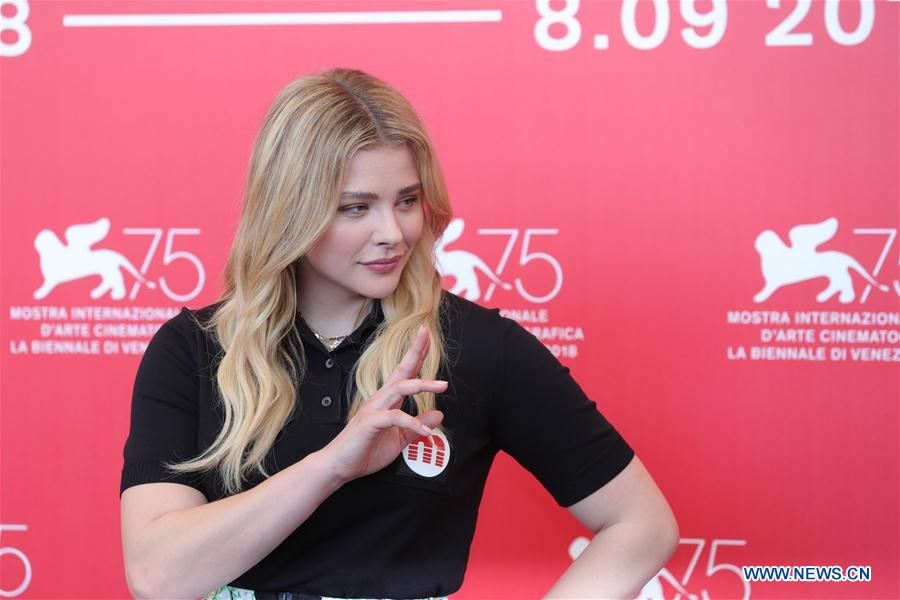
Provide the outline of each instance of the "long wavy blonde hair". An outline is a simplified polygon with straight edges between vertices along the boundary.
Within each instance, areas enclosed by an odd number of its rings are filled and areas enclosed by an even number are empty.
[[[298,287],[297,264],[329,227],[336,213],[344,175],[354,152],[383,145],[404,145],[414,156],[421,182],[426,224],[393,293],[380,301],[385,317],[349,375],[355,386],[347,421],[353,417],[396,368],[422,324],[428,329],[432,344],[418,376],[433,379],[447,357],[440,325],[441,277],[435,266],[434,244],[452,218],[445,182],[430,138],[412,105],[396,90],[375,77],[358,70],[335,68],[294,79],[279,92],[267,113],[253,147],[239,225],[224,269],[224,288],[212,316],[200,324],[223,349],[216,362],[215,379],[224,411],[224,425],[213,443],[196,458],[166,466],[179,473],[217,469],[227,494],[240,492],[250,470],[269,478],[263,462],[298,405],[297,389],[306,372],[306,357],[295,326]],[[435,393],[423,392],[413,396],[419,414],[435,408]],[[297,343],[285,344],[292,337]]]

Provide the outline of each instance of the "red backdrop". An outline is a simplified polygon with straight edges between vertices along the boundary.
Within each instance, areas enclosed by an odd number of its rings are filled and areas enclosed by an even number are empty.
[[[617,1],[225,2],[2,2],[0,77],[2,231],[2,582],[3,596],[93,598],[127,597],[121,553],[118,486],[135,369],[151,333],[181,306],[199,307],[214,301],[237,217],[252,142],[268,104],[288,80],[330,65],[362,68],[398,87],[417,107],[436,143],[458,219],[442,260],[446,286],[486,306],[504,308],[552,349],[641,456],[678,516],[682,539],[676,554],[644,596],[679,600],[687,593],[716,598],[898,598],[898,432],[900,297],[898,270],[898,1]],[[508,456],[500,455],[489,478],[461,599],[538,597],[562,574],[589,534]],[[870,565],[869,582],[744,582],[739,567],[751,565]],[[100,239],[84,260],[71,258],[90,232],[67,227],[98,222]],[[476,257],[514,289],[505,291],[474,265]],[[227,14],[237,22],[199,21],[197,15]],[[250,13],[269,13],[267,22],[247,22]],[[141,284],[126,262],[158,287]],[[145,15],[177,15],[157,22]]]

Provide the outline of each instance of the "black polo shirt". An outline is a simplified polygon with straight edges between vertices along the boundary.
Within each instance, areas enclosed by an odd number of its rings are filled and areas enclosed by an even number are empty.
[[[385,469],[349,482],[324,501],[311,516],[264,559],[229,584],[235,587],[272,592],[286,591],[335,597],[414,598],[449,595],[461,587],[485,482],[496,452],[504,450],[534,475],[562,508],[590,495],[621,472],[635,453],[549,349],[517,322],[445,290],[441,305],[441,325],[451,362],[437,376],[450,384],[435,400],[445,416],[431,446],[425,437],[413,442]],[[222,424],[222,409],[216,406],[212,360],[222,349],[197,327],[194,318],[208,318],[216,304],[192,312],[186,308],[164,324],[152,338],[137,371],[133,393],[130,432],[125,444],[120,493],[130,486],[153,482],[174,482],[197,488],[212,502],[225,496],[214,471],[200,476],[166,474],[160,463],[194,457],[211,444]],[[298,315],[296,325],[307,357],[308,377],[299,385],[299,406],[264,463],[271,474],[326,446],[341,431],[348,409],[348,373],[384,316],[377,299],[362,324],[330,354]],[[402,409],[415,415],[413,400],[407,396]],[[261,482],[259,475],[247,487]]]

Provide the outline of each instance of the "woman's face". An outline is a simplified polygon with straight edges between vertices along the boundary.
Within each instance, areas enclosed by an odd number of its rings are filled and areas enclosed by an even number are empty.
[[[328,230],[300,262],[302,287],[316,286],[315,298],[329,297],[338,303],[360,297],[381,298],[388,296],[397,288],[402,271],[423,231],[424,211],[421,185],[413,156],[404,146],[381,146],[358,151],[352,158],[345,176],[337,213]],[[399,256],[399,260],[393,269],[378,271],[362,263]]]

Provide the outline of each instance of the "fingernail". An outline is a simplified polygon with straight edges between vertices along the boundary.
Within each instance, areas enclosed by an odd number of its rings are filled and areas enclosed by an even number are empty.
[[[448,384],[448,382],[443,380],[435,380],[435,383],[440,385],[444,385]]]
[[[427,426],[423,425],[422,426],[423,430],[429,435],[432,433],[432,429]]]

